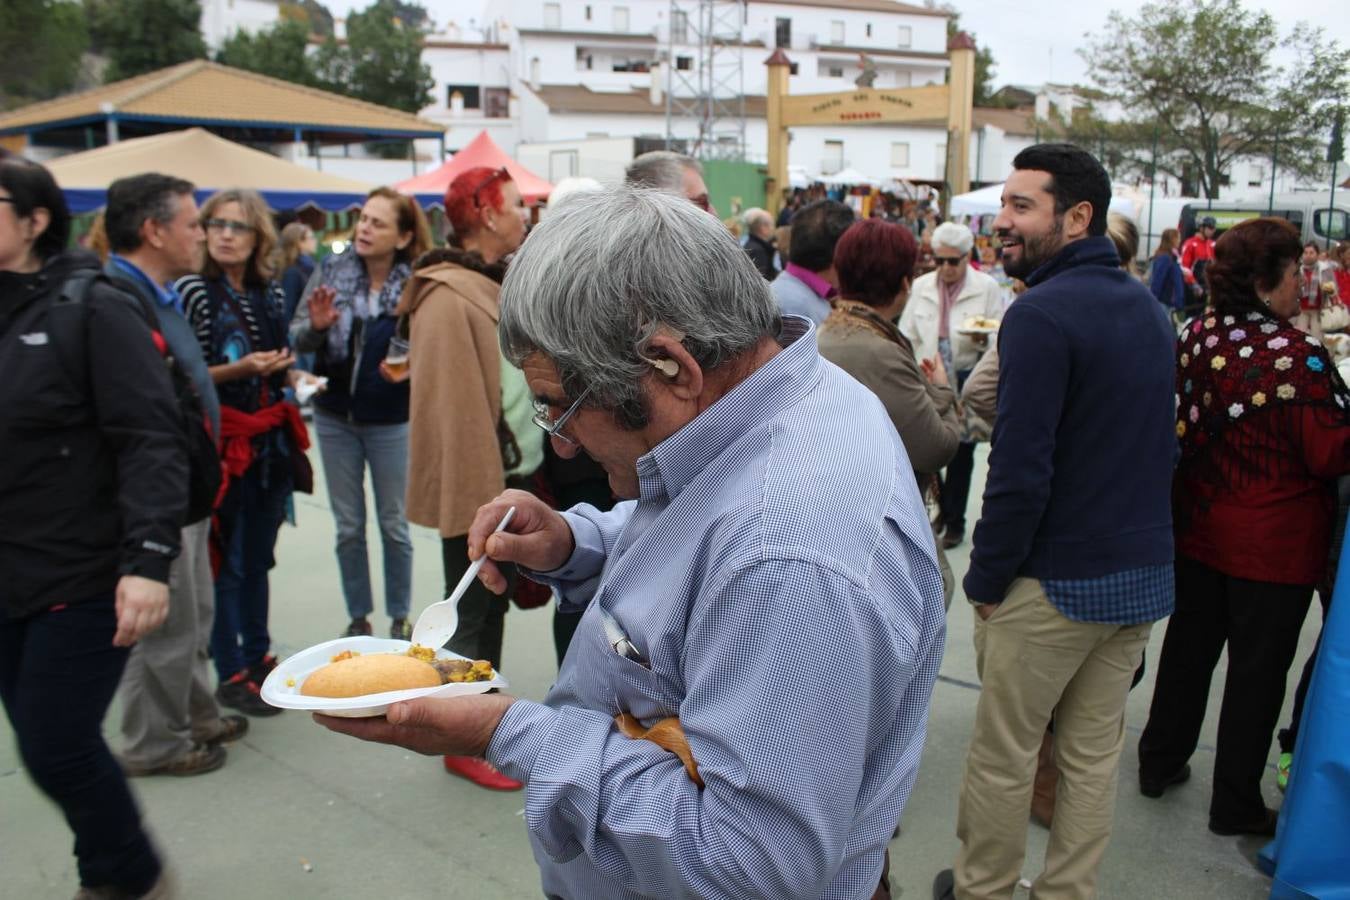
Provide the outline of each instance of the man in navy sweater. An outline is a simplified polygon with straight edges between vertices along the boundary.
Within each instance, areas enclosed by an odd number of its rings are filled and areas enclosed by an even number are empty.
[[[1018,153],[993,227],[1002,243],[1005,271],[1030,287],[1006,312],[999,333],[1000,366],[997,413],[986,489],[964,589],[976,612],[975,642],[982,687],[957,816],[961,847],[954,868],[938,875],[935,897],[1010,898],[1020,875],[1036,761],[1043,734],[1053,716],[1057,760],[1061,774],[1045,865],[1032,894],[1045,900],[1094,896],[1097,869],[1110,837],[1126,696],[1154,621],[1171,614],[1174,599],[1170,485],[1175,452],[1173,336],[1165,313],[1144,285],[1121,269],[1115,247],[1104,234],[1111,191],[1108,175],[1095,158],[1071,144],[1040,144]]]

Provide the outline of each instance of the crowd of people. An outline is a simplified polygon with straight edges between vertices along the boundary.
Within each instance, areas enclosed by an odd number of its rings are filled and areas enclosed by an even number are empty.
[[[172,879],[144,830],[126,777],[215,771],[254,718],[278,714],[259,692],[272,668],[268,585],[279,529],[315,482],[298,395],[313,394],[312,422],[332,514],[349,637],[374,634],[375,593],[365,536],[369,469],[390,638],[411,637],[412,523],[438,531],[447,592],[485,555],[448,650],[500,667],[509,606],[553,603],[558,680],[540,703],[497,693],[399,703],[375,720],[319,718],[331,730],[441,756],[446,770],[490,789],[525,791],[525,821],[548,897],[890,897],[888,850],[916,777],[952,599],[970,601],[981,689],[958,802],[957,856],[934,880],[935,898],[1010,898],[1021,874],[1029,814],[1051,830],[1036,897],[1090,897],[1110,838],[1128,691],[1144,677],[1143,654],[1154,623],[1170,617],[1139,752],[1138,790],[1152,798],[1188,780],[1216,660],[1229,651],[1208,827],[1217,834],[1273,834],[1277,817],[1260,790],[1301,629],[1315,589],[1326,614],[1350,471],[1350,395],[1320,337],[1321,313],[1350,281],[1350,244],[1324,258],[1285,221],[1261,217],[1178,245],[1173,232],[1141,274],[1134,224],[1108,212],[1110,181],[1098,160],[1073,145],[1038,144],[1017,155],[988,246],[962,225],[905,203],[862,217],[840,201],[794,194],[779,217],[750,209],[740,244],[718,218],[697,160],[664,151],[638,157],[620,188],[582,185],[556,193],[536,226],[507,169],[470,168],[445,195],[449,240],[439,248],[415,199],[381,187],[365,198],[349,250],[315,261],[315,233],[299,221],[278,230],[262,196],[226,189],[197,206],[191,183],[152,173],[114,182],[102,217],[107,260],[68,247],[72,222],[59,187],[40,164],[0,159],[0,373],[30,388],[0,414],[0,435],[14,462],[0,483],[1,547],[0,693],[28,772],[73,828],[82,899],[175,896]],[[988,475],[963,579],[946,558],[965,538],[976,443],[990,442]],[[1284,786],[1313,662],[1308,662],[1280,746]],[[799,677],[832,659],[850,647],[850,683]],[[99,726],[120,684],[122,745],[114,755]]]

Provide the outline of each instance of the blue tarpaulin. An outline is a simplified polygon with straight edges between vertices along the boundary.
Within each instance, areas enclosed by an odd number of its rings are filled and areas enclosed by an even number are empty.
[[[1271,900],[1350,900],[1350,554],[1342,550],[1334,595],[1323,629],[1312,681],[1304,704],[1286,797],[1280,813],[1276,838],[1260,852],[1260,865],[1273,879]]]

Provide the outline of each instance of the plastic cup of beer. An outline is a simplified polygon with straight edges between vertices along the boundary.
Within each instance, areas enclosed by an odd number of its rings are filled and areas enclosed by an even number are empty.
[[[384,362],[386,367],[390,374],[396,377],[401,377],[408,372],[410,345],[409,340],[395,337],[390,340]]]

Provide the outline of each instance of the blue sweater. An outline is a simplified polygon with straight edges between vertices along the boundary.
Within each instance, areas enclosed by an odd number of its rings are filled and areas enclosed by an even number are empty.
[[[972,603],[1000,603],[1014,578],[1086,579],[1173,561],[1170,491],[1175,456],[1174,337],[1165,312],[1141,283],[1119,268],[1119,259],[1109,238],[1093,237],[1071,243],[1026,279],[1030,289],[1008,308],[999,331],[1000,364],[997,413],[987,483],[964,588]]]

